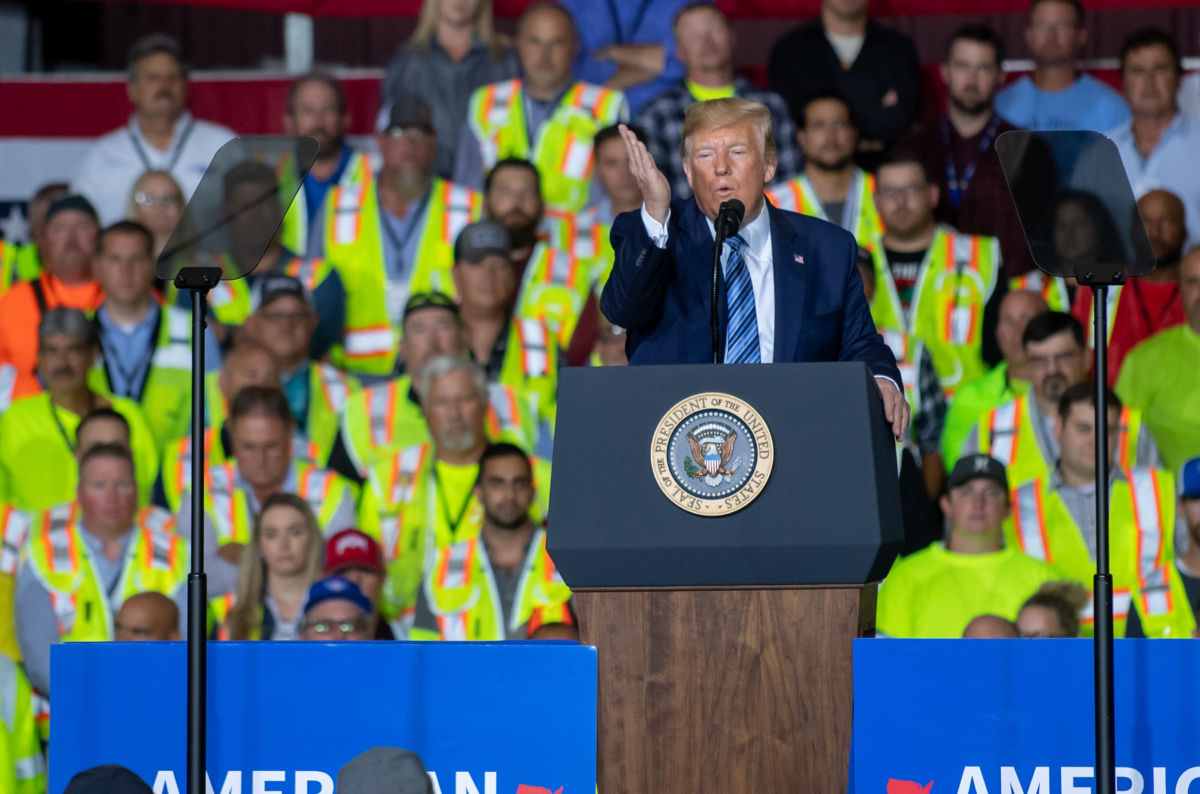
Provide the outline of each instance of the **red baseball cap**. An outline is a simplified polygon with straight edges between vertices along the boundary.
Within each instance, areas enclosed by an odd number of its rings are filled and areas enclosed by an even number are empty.
[[[373,538],[357,529],[350,528],[337,532],[326,541],[324,573],[331,574],[350,568],[362,568],[383,573],[385,568],[382,552],[379,545]]]

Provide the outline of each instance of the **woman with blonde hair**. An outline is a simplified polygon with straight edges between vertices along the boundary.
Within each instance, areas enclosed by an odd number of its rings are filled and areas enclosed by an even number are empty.
[[[491,0],[424,0],[414,33],[388,65],[382,89],[380,120],[385,123],[392,104],[401,95],[416,95],[430,108],[437,145],[434,164],[434,174],[445,179],[451,179],[460,129],[465,125],[468,102],[473,91],[481,86],[518,77],[519,65],[506,37],[494,31]]]
[[[170,172],[163,170],[148,170],[140,175],[132,187],[126,210],[126,219],[138,221],[152,232],[154,246],[153,255],[157,259],[183,215],[185,203],[182,191]]]
[[[321,572],[323,539],[317,520],[307,502],[296,494],[278,493],[267,498],[255,523],[250,540],[244,547],[238,568],[236,594],[212,600],[210,605],[213,621],[219,625],[214,634],[219,639],[247,640],[252,639],[283,640],[295,639],[309,588]]]

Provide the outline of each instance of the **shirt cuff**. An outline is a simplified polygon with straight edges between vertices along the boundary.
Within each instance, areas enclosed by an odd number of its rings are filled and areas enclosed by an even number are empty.
[[[644,203],[641,209],[641,217],[646,231],[656,247],[660,249],[665,249],[668,239],[668,230],[665,224],[660,223],[649,214]],[[670,217],[670,210],[669,208],[665,222],[669,223]]]
[[[893,384],[903,396],[904,390],[895,380],[890,377],[882,375],[873,375],[877,379],[881,379]]]

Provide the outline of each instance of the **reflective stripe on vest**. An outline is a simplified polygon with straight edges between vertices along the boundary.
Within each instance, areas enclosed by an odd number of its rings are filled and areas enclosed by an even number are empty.
[[[30,527],[30,521],[25,515],[14,507],[5,506],[0,508],[0,529],[3,533],[3,545],[0,554],[0,572],[16,576],[19,570],[21,559],[21,553],[27,539]]]
[[[17,381],[18,370],[10,364],[0,364],[0,415],[12,404],[14,391]]]
[[[514,327],[518,344],[523,375],[530,378],[545,376],[549,374],[549,361],[548,352],[549,340],[546,328],[540,321],[528,318],[517,318]]]
[[[1050,310],[1057,311],[1068,311],[1070,307],[1069,295],[1064,279],[1048,276],[1041,271],[1036,269],[1022,275],[1014,277],[1009,281],[1009,291],[1030,291],[1040,294],[1046,302]]]
[[[339,244],[351,243],[359,238],[362,224],[362,213],[366,210],[365,197],[369,186],[375,177],[368,157],[364,156],[362,171],[352,172],[355,178],[348,181],[343,180],[331,188],[333,212],[332,217],[327,220],[331,227],[332,239]]]
[[[1016,492],[1013,507],[1013,521],[1018,544],[1023,552],[1032,557],[1053,565],[1054,561],[1046,531],[1043,480],[1038,479],[1019,487]]]
[[[1172,597],[1169,586],[1167,567],[1171,564],[1168,555],[1164,555],[1166,536],[1162,522],[1162,510],[1159,502],[1160,492],[1157,471],[1153,469],[1138,468],[1124,470],[1130,485],[1130,493],[1135,524],[1139,528],[1137,554],[1139,569],[1139,587],[1142,600],[1143,611],[1147,616],[1166,615],[1173,611]]]
[[[1019,425],[1024,414],[1024,397],[1018,397],[989,411],[987,424],[988,438],[987,452],[1007,467],[1011,466],[1016,459],[1019,440]]]
[[[165,316],[157,346],[152,361],[154,367],[166,369],[176,369],[190,371],[192,366],[191,355],[191,318],[189,312],[172,306],[167,306],[162,309]]]

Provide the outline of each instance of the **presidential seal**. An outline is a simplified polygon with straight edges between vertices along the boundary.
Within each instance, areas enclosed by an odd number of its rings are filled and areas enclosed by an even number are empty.
[[[740,399],[723,393],[703,393],[684,399],[668,410],[655,428],[651,446],[651,460],[654,477],[664,494],[679,507],[697,515],[718,516],[731,514],[745,507],[758,497],[769,479],[774,460],[773,440],[767,424],[760,414]]]

